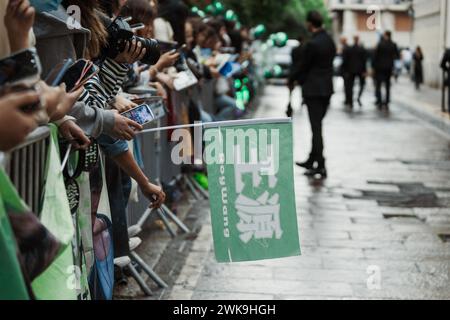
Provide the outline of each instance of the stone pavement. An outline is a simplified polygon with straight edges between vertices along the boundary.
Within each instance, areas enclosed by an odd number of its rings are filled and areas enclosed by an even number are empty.
[[[393,94],[393,101],[404,108],[408,109],[412,113],[425,120],[450,136],[450,114],[446,112],[442,112],[442,91],[428,86],[423,85],[420,90],[416,90],[409,77],[402,76],[396,85]],[[446,110],[448,107],[448,103],[446,100],[445,106]],[[447,88],[446,90],[446,96],[447,94]]]
[[[208,214],[203,214],[198,235],[186,255],[186,259],[171,289],[160,295],[163,299],[343,299],[450,299],[450,149],[449,138],[397,104],[392,104],[390,114],[377,112],[373,104],[373,92],[369,91],[365,94],[363,108],[356,107],[352,113],[342,108],[343,95],[339,93],[334,96],[331,109],[324,123],[327,163],[330,177],[324,181],[308,180],[301,169],[295,169],[296,196],[302,253],[301,257],[245,263],[219,264],[214,260],[211,231]],[[287,101],[287,88],[268,86],[256,117],[283,117]],[[295,145],[295,160],[304,160],[310,149],[310,130],[305,109],[300,112],[298,106],[294,115]],[[202,203],[193,210],[207,211],[206,203]],[[299,97],[295,95],[294,104],[299,106]]]

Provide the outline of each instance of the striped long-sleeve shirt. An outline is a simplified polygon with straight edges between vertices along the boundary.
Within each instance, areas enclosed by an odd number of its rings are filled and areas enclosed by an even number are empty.
[[[87,106],[107,109],[109,104],[115,97],[119,91],[127,74],[128,66],[124,64],[120,64],[111,59],[107,58],[101,67],[99,74],[88,81],[85,86],[85,90],[80,97],[79,100],[85,103]]]

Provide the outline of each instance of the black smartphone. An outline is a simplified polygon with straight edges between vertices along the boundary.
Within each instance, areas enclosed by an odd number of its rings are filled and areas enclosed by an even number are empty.
[[[87,60],[78,60],[68,68],[61,80],[61,83],[65,83],[67,92],[75,91],[82,86],[90,79],[95,76],[99,72],[99,68],[92,62]]]
[[[70,58],[65,60],[61,63],[54,67],[45,80],[46,83],[51,86],[56,86],[60,85],[63,78],[68,69],[72,66],[73,62],[74,61]]]
[[[42,71],[41,64],[35,49],[26,49],[6,58],[0,60],[0,86],[9,85],[13,86],[18,84],[22,84],[28,86],[32,85],[39,81],[41,72]]]

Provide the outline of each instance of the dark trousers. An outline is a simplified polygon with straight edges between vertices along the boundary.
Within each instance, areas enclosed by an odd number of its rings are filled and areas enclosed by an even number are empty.
[[[447,101],[448,105],[447,112],[449,112],[450,114],[450,83],[448,83],[447,86]]]
[[[391,78],[392,72],[388,71],[376,71],[375,77],[376,87],[376,96],[377,104],[379,105],[386,104],[386,105],[390,103]],[[382,96],[382,92],[381,91],[382,85],[384,85],[386,90],[386,98],[383,102]]]
[[[129,243],[127,217],[127,200],[129,195],[124,190],[123,186],[124,174],[114,161],[110,158],[107,157],[105,163],[106,182],[108,187],[108,193],[111,211],[113,231],[114,253],[116,258],[117,257],[127,256],[130,252]]]
[[[352,89],[350,84],[350,80],[351,76],[349,73],[343,73],[342,75],[344,84],[345,102],[345,104],[350,104],[352,100]]]
[[[322,122],[327,112],[330,102],[330,97],[305,97],[305,102],[307,106],[308,110],[309,118],[312,131],[312,149],[310,155],[310,160],[318,161],[319,165],[324,162],[323,151],[324,147],[322,133]]]
[[[358,100],[362,97],[363,91],[364,91],[366,82],[364,77],[363,74],[351,74],[349,75],[348,86],[349,84],[348,102],[351,106],[353,103],[353,91],[355,83],[355,80],[358,79],[359,83],[359,87]]]

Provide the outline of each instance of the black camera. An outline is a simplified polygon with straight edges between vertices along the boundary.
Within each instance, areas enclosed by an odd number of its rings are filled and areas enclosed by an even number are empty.
[[[161,55],[159,45],[157,40],[152,39],[148,39],[140,37],[134,35],[132,26],[128,24],[129,18],[118,17],[109,25],[108,30],[108,45],[106,49],[106,56],[113,59],[117,57],[120,53],[124,51],[127,42],[131,42],[134,40],[139,41],[142,45],[142,47],[146,49],[146,53],[144,57],[141,62],[145,64],[152,65],[156,64],[159,59]]]

